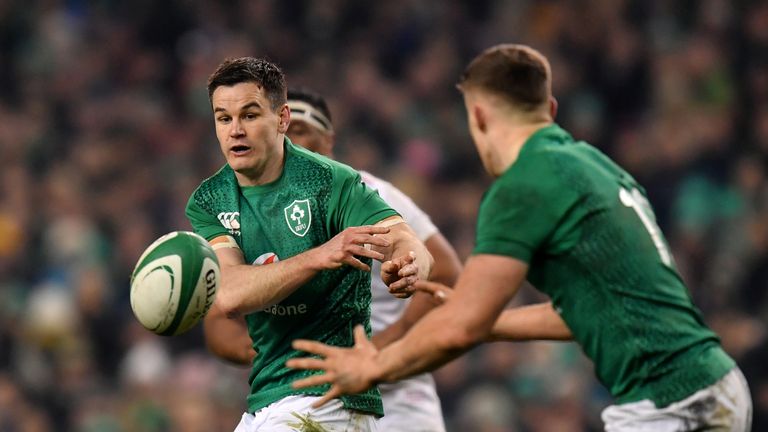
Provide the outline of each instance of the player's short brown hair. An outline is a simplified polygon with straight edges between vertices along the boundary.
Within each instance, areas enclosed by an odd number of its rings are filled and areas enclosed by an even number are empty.
[[[457,85],[461,90],[480,89],[500,97],[514,107],[522,111],[529,112],[541,108],[548,103],[551,92],[551,71],[547,59],[537,51],[525,45],[509,44],[500,44],[487,49],[470,62],[461,77]]]
[[[208,80],[209,99],[219,86],[233,86],[237,84],[250,82],[261,86],[270,103],[272,110],[276,111],[279,107],[285,104],[287,99],[287,87],[285,77],[281,69],[276,65],[264,59],[249,57],[242,57],[238,58],[229,58],[223,61],[211,75]]]

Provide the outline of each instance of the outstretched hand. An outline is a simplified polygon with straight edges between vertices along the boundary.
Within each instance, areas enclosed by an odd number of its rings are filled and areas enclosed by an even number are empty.
[[[312,250],[315,266],[322,270],[334,270],[345,264],[364,271],[370,271],[370,267],[356,257],[366,257],[382,261],[386,258],[383,254],[366,245],[373,245],[385,248],[391,244],[385,238],[375,236],[379,234],[386,234],[390,232],[390,227],[376,226],[360,226],[347,228],[325,243]]]
[[[415,253],[411,250],[407,255],[397,257],[382,263],[381,270],[381,279],[388,287],[391,294],[399,298],[409,298],[415,291],[414,283],[419,280],[418,275],[419,268],[415,261]]]
[[[316,409],[331,400],[343,395],[359,393],[368,389],[375,385],[378,375],[378,366],[376,362],[378,351],[371,341],[367,337],[363,327],[359,324],[354,330],[355,345],[351,348],[335,347],[314,341],[304,340],[296,340],[292,343],[294,349],[323,357],[315,358],[308,357],[291,359],[286,362],[287,367],[295,369],[320,370],[325,373],[294,381],[292,385],[294,389],[298,389],[317,386],[325,384],[331,384],[331,388],[323,397],[313,404]]]

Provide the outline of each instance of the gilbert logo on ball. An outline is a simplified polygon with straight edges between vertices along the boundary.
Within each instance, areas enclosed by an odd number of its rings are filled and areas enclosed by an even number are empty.
[[[167,336],[184,333],[197,323],[207,312],[214,300],[219,280],[220,271],[217,258],[213,250],[206,240],[193,232],[175,231],[161,237],[151,244],[140,257],[132,274],[131,280],[130,303],[135,316],[144,327],[157,334]]]

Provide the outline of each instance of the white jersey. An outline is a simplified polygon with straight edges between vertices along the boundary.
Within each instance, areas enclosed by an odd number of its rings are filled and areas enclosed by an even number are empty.
[[[378,385],[382,394],[385,416],[379,420],[379,430],[384,431],[400,431],[441,432],[445,430],[440,402],[435,389],[434,382],[430,374],[422,374],[391,384]],[[410,198],[390,183],[378,178],[367,172],[361,171],[362,181],[371,188],[377,190],[382,199],[401,215],[422,242],[438,232],[437,228],[426,213],[421,210]],[[409,301],[397,298],[390,294],[387,287],[380,279],[381,264],[374,259],[371,272],[372,305],[371,324],[373,333],[378,333],[397,321],[403,313]]]
[[[367,172],[361,171],[362,181],[371,188],[377,191],[382,199],[391,207],[398,212],[413,230],[418,238],[423,242],[438,232],[428,215],[424,212],[406,195],[390,183],[378,178]],[[408,300],[399,299],[390,294],[387,287],[379,276],[381,271],[381,263],[374,259],[371,272],[372,276],[371,286],[372,292],[372,302],[371,325],[374,334],[380,332],[398,320],[403,313],[408,303]]]

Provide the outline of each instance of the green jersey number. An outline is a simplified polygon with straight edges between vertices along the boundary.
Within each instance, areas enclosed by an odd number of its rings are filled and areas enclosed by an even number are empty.
[[[633,209],[640,219],[650,236],[660,256],[662,262],[666,265],[672,267],[672,256],[663,238],[661,231],[656,223],[653,212],[647,199],[642,195],[638,189],[632,187],[631,191],[621,187],[619,191],[619,197],[622,204]]]

